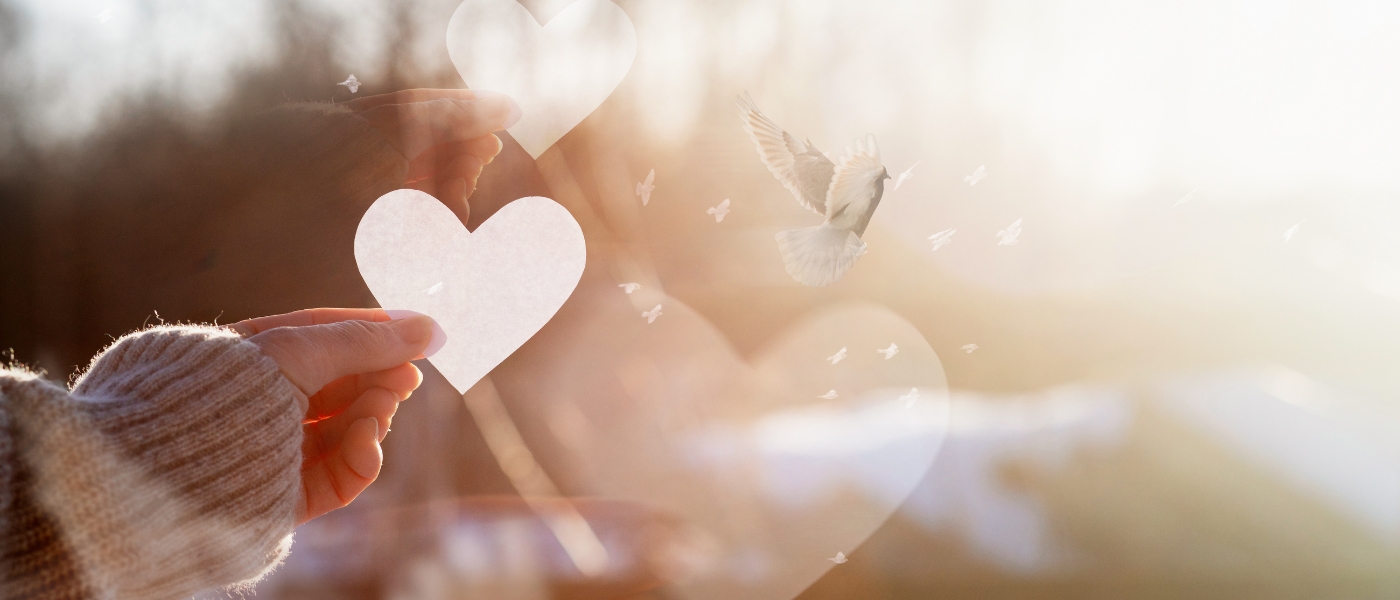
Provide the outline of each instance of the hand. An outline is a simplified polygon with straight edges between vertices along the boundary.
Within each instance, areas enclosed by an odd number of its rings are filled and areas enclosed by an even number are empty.
[[[432,195],[448,206],[465,224],[469,213],[467,198],[473,193],[484,165],[489,164],[502,149],[502,142],[491,132],[506,129],[519,120],[522,111],[510,98],[499,93],[467,90],[414,89],[356,99],[344,104],[382,133],[410,162],[404,185]]]
[[[376,479],[382,463],[381,441],[385,438],[399,401],[405,400],[422,381],[421,372],[409,361],[421,356],[431,341],[435,326],[431,318],[422,315],[390,322],[390,317],[382,309],[341,309],[321,308],[246,320],[228,326],[276,361],[283,375],[310,399],[304,422],[302,492],[297,511],[297,525],[348,504]]]

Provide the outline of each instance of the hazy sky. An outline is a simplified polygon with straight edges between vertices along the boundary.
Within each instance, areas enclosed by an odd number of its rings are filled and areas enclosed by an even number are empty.
[[[1316,264],[1400,299],[1400,248],[1384,234],[1400,223],[1400,111],[1400,4],[1381,2],[1186,1],[1163,4],[1083,0],[956,2],[903,1],[747,0],[743,2],[620,0],[638,30],[638,53],[631,72],[615,94],[637,108],[632,126],[646,138],[628,141],[680,151],[706,126],[715,102],[747,89],[776,122],[835,154],[865,132],[878,136],[886,165],[896,174],[919,162],[913,178],[887,199],[874,219],[913,245],[948,227],[986,241],[1017,218],[1025,218],[1023,241],[1054,238],[1063,247],[1014,263],[992,262],[955,242],[934,257],[949,270],[1006,289],[1082,286],[1154,263],[1158,254],[1185,251],[1177,243],[1210,230],[1211,223],[1145,231],[1132,212],[1169,207],[1194,189],[1193,204],[1215,209],[1280,204],[1258,235],[1274,240],[1293,224],[1309,219],[1294,243]],[[195,110],[215,105],[227,90],[230,70],[271,59],[276,5],[265,0],[77,0],[66,2],[22,1],[31,30],[25,45],[27,75],[21,81],[41,107],[33,127],[50,139],[69,139],[93,126],[114,98],[155,89],[179,95]],[[388,2],[309,0],[304,5],[341,25],[336,47],[347,72],[372,85],[383,75],[386,33],[392,25]],[[451,72],[443,39],[455,0],[423,0],[414,4],[416,61],[429,72]],[[982,164],[988,179],[971,191],[961,180]],[[1228,244],[1239,231],[1213,233]]]
[[[1400,118],[1393,109],[1400,101],[1399,6],[1383,2],[1181,2],[1166,4],[1080,1],[955,3],[949,2],[758,0],[724,6],[693,0],[623,2],[637,27],[641,43],[630,89],[647,95],[645,120],[656,134],[681,138],[696,118],[702,93],[716,75],[753,90],[759,100],[803,94],[806,106],[769,106],[774,116],[801,121],[820,145],[844,144],[866,129],[880,133],[893,167],[903,170],[958,124],[948,116],[994,120],[1008,140],[1048,154],[1059,174],[1105,194],[1131,194],[1166,182],[1183,185],[1209,180],[1214,190],[1259,197],[1301,186],[1399,192]],[[206,106],[224,93],[228,68],[268,59],[272,14],[266,1],[78,0],[59,2],[21,1],[32,28],[26,47],[40,93],[48,102],[44,125],[57,133],[81,132],[116,94],[156,87],[181,94],[195,107]],[[341,54],[367,80],[378,71],[386,10],[375,1],[331,2],[312,0],[313,10],[335,15],[344,26]],[[423,45],[437,42],[455,3],[427,1],[418,6]],[[441,53],[425,51],[424,59],[442,61]]]

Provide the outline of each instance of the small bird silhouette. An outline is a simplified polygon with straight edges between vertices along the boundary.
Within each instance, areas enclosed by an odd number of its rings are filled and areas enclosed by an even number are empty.
[[[833,388],[826,393],[817,397],[825,400],[832,400],[838,398],[838,393]]]
[[[964,180],[971,186],[975,186],[978,182],[986,176],[985,165],[978,167],[972,174],[965,176]]]
[[[1014,245],[1018,243],[1018,238],[1021,233],[1021,227],[1022,219],[1019,218],[1005,229],[998,232],[996,237],[1001,238],[997,245]]]
[[[913,405],[918,399],[920,395],[917,388],[911,388],[910,392],[904,395],[899,397],[899,400],[904,401],[907,408],[912,407]]]
[[[887,348],[883,349],[877,349],[876,352],[883,354],[886,360],[893,358],[899,351],[897,345],[892,342]]]
[[[624,283],[617,286],[623,289],[625,293],[630,294],[643,287],[637,283]]]
[[[912,178],[912,170],[922,161],[916,161],[916,163],[900,174],[895,180],[893,189],[896,190],[901,186],[903,182],[911,178]]]
[[[641,316],[647,319],[647,323],[650,324],[654,322],[658,317],[662,315],[662,307],[659,303],[652,310],[641,313]]]
[[[652,169],[643,183],[642,181],[636,185],[636,194],[641,197],[642,204],[645,206],[649,203],[650,196],[655,187],[653,184],[656,170]]]
[[[956,233],[956,229],[950,229],[952,228],[935,233],[927,238],[932,242],[932,251],[935,251],[951,242],[952,236]]]
[[[971,342],[971,344],[967,344],[961,347],[961,349],[966,351],[969,355],[980,347],[976,344]]]
[[[810,286],[827,286],[840,279],[867,250],[861,238],[884,192],[884,180],[892,178],[882,164],[874,135],[857,141],[836,164],[809,141],[801,141],[779,127],[759,110],[748,95],[737,98],[744,128],[754,144],[764,165],[794,196],[801,205],[823,216],[826,221],[817,226],[780,232],[775,236],[788,273],[798,282]]]
[[[826,559],[829,560],[836,564],[843,564],[848,560],[842,552],[838,552],[836,556],[832,558]]]
[[[725,198],[718,206],[708,208],[706,212],[709,214],[714,215],[716,223],[720,223],[729,212],[730,200]]]
[[[335,85],[337,85],[346,87],[352,94],[357,93],[360,86],[360,83],[352,73],[346,80]]]
[[[1298,230],[1301,225],[1306,219],[1295,224],[1286,231],[1284,235],[1284,242],[1287,243],[1290,241],[1293,236]]]
[[[1197,190],[1193,189],[1181,198],[1174,204],[1173,204],[1172,208],[1179,206],[1188,202],[1192,200]]]
[[[423,291],[426,295],[432,295],[436,294],[441,291],[444,287],[444,282],[441,281],[428,288]]]
[[[831,356],[826,359],[828,361],[833,365],[835,365],[846,357],[847,349],[844,345],[841,349]]]

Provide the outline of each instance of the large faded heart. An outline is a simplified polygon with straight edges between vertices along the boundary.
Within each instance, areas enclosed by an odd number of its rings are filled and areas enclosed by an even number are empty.
[[[609,0],[576,0],[542,26],[517,0],[464,0],[449,20],[446,40],[450,58],[463,80],[471,88],[502,92],[513,98],[524,111],[521,120],[507,131],[535,159],[593,112],[614,90],[630,69],[636,52],[636,32],[625,12]]]
[[[526,197],[509,203],[471,233],[460,223],[452,211],[432,196],[417,190],[400,189],[381,196],[362,217],[355,239],[355,256],[361,275],[379,304],[386,309],[409,310],[432,316],[447,334],[446,344],[428,360],[462,393],[467,390],[544,326],[572,293],[583,272],[587,253],[581,229],[566,209],[546,197]]]
[[[684,564],[682,577],[663,596],[683,600],[790,600],[831,569],[852,568],[832,562],[838,551],[850,555],[890,516],[928,472],[948,431],[950,405],[941,360],[916,327],[888,308],[863,303],[829,306],[800,317],[747,358],[739,355],[707,319],[674,298],[659,297],[665,312],[653,324],[637,317],[620,290],[601,290],[624,308],[594,311],[585,322],[562,323],[532,353],[529,370],[491,378],[513,414],[531,416],[517,421],[541,465],[573,493],[648,506],[677,518],[691,534],[673,558]],[[847,354],[835,364],[829,358],[843,347]],[[878,351],[893,345],[899,350],[890,358]],[[589,306],[604,306],[608,301],[590,296]]]

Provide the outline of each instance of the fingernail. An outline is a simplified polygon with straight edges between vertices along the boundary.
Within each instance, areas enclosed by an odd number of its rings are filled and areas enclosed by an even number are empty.
[[[429,358],[438,352],[445,345],[447,338],[445,331],[433,320],[432,336],[429,343],[423,354],[424,358]]]
[[[385,310],[386,314],[390,317],[395,330],[407,344],[421,344],[426,337],[429,343],[423,353],[424,358],[431,357],[445,345],[447,338],[444,330],[430,317],[414,311],[404,310]]]
[[[474,90],[475,95],[481,99],[499,101],[505,102],[509,107],[509,113],[501,129],[508,129],[516,124],[523,117],[523,111],[517,103],[511,98],[503,93],[484,90]]]

